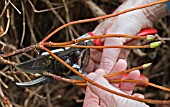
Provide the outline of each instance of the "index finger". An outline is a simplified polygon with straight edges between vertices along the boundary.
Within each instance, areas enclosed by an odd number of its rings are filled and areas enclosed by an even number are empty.
[[[101,60],[100,64],[100,68],[104,70],[108,73],[109,73],[115,64],[118,58],[121,51],[121,49],[119,48],[105,48],[107,49],[103,49],[102,57]],[[106,46],[110,45],[113,46],[124,45],[122,44],[126,41],[125,40],[124,38],[106,38],[104,44]]]

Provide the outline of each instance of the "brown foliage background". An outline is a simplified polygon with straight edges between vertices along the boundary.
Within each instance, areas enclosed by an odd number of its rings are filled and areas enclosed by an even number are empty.
[[[71,21],[95,17],[104,14],[97,11],[91,11],[96,8],[87,3],[87,0],[33,0],[11,0],[10,2],[7,0],[0,0],[0,35],[4,34],[0,38],[0,52],[1,54],[9,52],[35,44],[40,41],[51,32],[58,27],[66,23]],[[72,85],[61,81],[53,81],[45,85],[31,88],[24,88],[16,86],[15,83],[17,80],[28,81],[28,78],[18,71],[12,66],[1,63],[0,66],[0,73],[1,77],[0,84],[1,96],[6,96],[14,107],[69,107],[73,106],[82,107],[84,95],[81,88]],[[164,40],[165,37],[167,40],[161,47],[154,49],[136,49],[132,50],[128,58],[129,68],[136,66],[141,65],[148,62],[152,62],[153,64],[150,68],[140,71],[149,78],[151,82],[168,87],[170,87],[170,72],[169,74],[170,66],[169,62],[170,60],[170,49],[169,45],[170,27],[169,25],[170,21],[170,17],[166,16],[153,26],[159,30],[160,39]],[[53,36],[50,40],[55,42],[59,42],[68,41],[73,39],[85,33],[93,30],[102,20],[95,22],[76,25],[66,28]],[[157,99],[170,99],[170,94],[150,87],[145,88],[137,87],[136,86],[135,91],[144,94],[146,98]],[[93,3],[107,14],[111,13],[122,3],[117,0],[94,0]],[[18,63],[25,61],[35,57],[39,56],[38,51],[41,53],[41,50],[35,50],[35,51],[14,56],[5,59]],[[166,105],[151,105],[151,107],[169,107]],[[1,98],[1,106],[3,107],[3,101]],[[145,44],[145,40],[140,43]],[[11,81],[10,77],[14,79],[14,81]],[[30,76],[32,79],[32,75],[27,75]],[[9,18],[7,17],[9,14]]]

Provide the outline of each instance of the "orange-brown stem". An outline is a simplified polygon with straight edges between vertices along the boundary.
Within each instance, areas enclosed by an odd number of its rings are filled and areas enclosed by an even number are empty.
[[[46,42],[42,44],[45,46],[53,46],[55,43],[55,46],[62,46],[69,45],[79,42],[87,40],[95,39],[102,38],[117,37],[131,38],[134,39],[144,39],[147,37],[143,36],[135,36],[124,34],[107,34],[103,35],[98,35],[89,37],[81,38],[66,42],[58,43]]]
[[[74,80],[66,78],[61,77],[48,72],[47,72],[42,73],[46,76],[50,76],[54,78],[55,79],[70,83],[74,85],[85,87],[87,86],[87,81],[83,80]],[[154,87],[162,90],[170,92],[170,89],[165,87],[160,86],[146,81],[140,80],[109,80],[108,79],[109,83],[114,83],[125,82],[136,83],[140,83]]]
[[[154,87],[158,89],[159,89],[170,92],[170,89],[165,87],[160,86],[152,83],[140,80],[108,80],[110,84],[111,83],[116,83],[123,82],[136,83],[140,83]],[[76,80],[75,79],[73,84],[79,86],[86,87],[87,85],[86,81],[85,80],[83,84],[82,80],[80,83]]]
[[[74,40],[72,41],[77,41],[78,42],[92,39],[104,38],[115,37],[122,37],[126,38],[139,39],[144,39],[147,37],[143,36],[136,36],[125,34],[105,34],[103,35],[98,35],[89,37],[81,38]]]
[[[150,45],[136,46],[124,46],[126,45],[120,46],[90,46],[76,45],[72,45],[60,46],[56,46],[54,42],[54,45],[52,42],[50,46],[53,47],[65,47],[78,48],[91,48],[95,49],[106,48],[124,48],[128,49],[141,48],[150,48]]]
[[[59,31],[66,27],[71,25],[83,23],[96,21],[99,20],[108,18],[118,16],[118,15],[126,13],[132,11],[139,9],[145,8],[151,6],[162,3],[168,2],[170,0],[161,0],[148,4],[140,6],[125,10],[112,14],[107,15],[103,16],[101,16],[94,18],[81,20],[70,22],[61,26],[52,32],[46,37],[41,41],[42,43],[46,41],[52,36]]]
[[[97,86],[97,87],[109,92],[113,94],[127,98],[134,100],[136,100],[142,102],[154,104],[170,104],[170,101],[168,100],[164,101],[160,100],[153,100],[149,99],[135,98],[136,97],[126,95],[115,91],[107,88],[101,85],[86,77],[73,68],[61,59],[54,54],[49,50],[46,48],[42,46],[41,48],[46,51],[51,55],[58,61],[64,65],[78,75],[93,85]]]
[[[107,80],[112,83],[123,82],[128,82],[133,83],[131,82],[136,83],[142,83],[156,88],[166,91],[170,92],[170,89],[165,87],[160,86],[152,83],[141,80]]]
[[[103,77],[108,78],[115,76],[121,75],[127,73],[128,73],[135,70],[143,69],[143,65],[136,67],[126,70],[117,72],[118,73],[108,74]],[[86,81],[84,80],[72,80],[75,82],[68,82],[71,83],[86,83]],[[52,74],[48,72],[45,72],[44,75],[49,76],[51,76],[55,78],[56,75]],[[146,65],[145,63],[144,65]],[[70,80],[71,80],[71,79],[70,78]],[[66,82],[67,82],[67,81],[66,80]]]
[[[69,83],[74,84],[74,81],[77,81],[78,83],[78,80],[74,80],[65,78],[62,77],[48,72],[44,72],[43,75],[48,76],[50,76],[54,78],[55,79]]]
[[[111,74],[106,75],[103,77],[108,78],[115,76],[117,76],[123,74],[128,73],[135,70],[143,69],[143,66],[137,66],[139,67],[135,67],[131,69],[118,72]]]
[[[12,52],[3,54],[0,54],[0,57],[4,57],[3,58],[12,56],[21,54],[22,53],[30,52],[31,51],[39,47],[38,46],[36,43],[36,45],[32,45],[21,49],[16,50]]]

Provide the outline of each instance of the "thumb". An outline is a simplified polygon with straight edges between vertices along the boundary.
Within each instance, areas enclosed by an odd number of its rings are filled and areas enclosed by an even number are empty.
[[[99,97],[94,94],[89,88],[88,86],[86,89],[86,93],[83,105],[83,107],[100,107],[99,104]]]
[[[128,106],[135,107],[137,106],[142,107],[149,107],[144,103],[143,103],[133,100],[125,98],[112,94],[109,92],[103,90],[89,83],[88,82],[88,86],[92,91],[92,92],[98,96],[103,102],[107,107],[130,107]],[[112,90],[116,90],[114,91],[124,94],[126,93],[124,93],[118,89],[112,86],[105,78],[100,75],[97,75],[96,73],[92,73],[88,75],[89,78],[101,85]],[[101,69],[100,68],[101,72],[105,72],[105,71]]]
[[[89,83],[88,82],[88,86],[92,91],[92,92],[98,96],[103,102],[107,107],[116,106],[117,104],[117,100],[114,100],[118,98],[118,99],[121,97],[112,94],[109,92],[103,90]],[[95,73],[90,73],[88,76],[89,78],[101,85],[112,90],[115,90],[120,93],[124,93],[122,92],[116,88],[111,86],[110,84],[105,78],[100,75],[98,75]],[[100,69],[102,72],[106,72],[104,70]]]

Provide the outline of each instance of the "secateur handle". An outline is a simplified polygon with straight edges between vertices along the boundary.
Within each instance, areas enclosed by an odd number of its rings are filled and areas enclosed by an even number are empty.
[[[149,82],[149,80],[146,76],[141,74],[138,80],[145,81],[145,82]],[[142,87],[147,87],[147,85],[141,82],[140,84],[140,82],[136,84],[137,86]],[[123,79],[125,79],[128,75],[129,74],[123,74]]]
[[[152,28],[147,28],[149,29],[143,29],[136,35],[139,36],[145,36],[150,35],[157,34],[158,31],[156,29]],[[131,40],[125,43],[126,44],[127,44],[132,42],[137,39],[131,39]]]
[[[155,34],[158,32],[156,29],[152,28],[147,28],[149,29],[143,29],[136,35],[139,36],[145,36]],[[103,46],[104,44],[105,43],[101,42],[100,38],[96,38],[98,39],[94,39],[94,45],[97,46]],[[137,39],[131,39],[131,40],[125,43],[126,44],[133,42],[133,41]],[[95,34],[91,32],[89,32],[87,33],[91,36],[95,36]],[[104,50],[102,48],[97,50],[99,50],[101,52]]]

